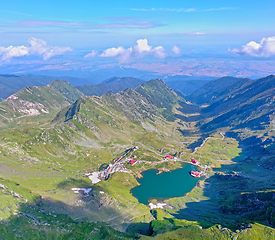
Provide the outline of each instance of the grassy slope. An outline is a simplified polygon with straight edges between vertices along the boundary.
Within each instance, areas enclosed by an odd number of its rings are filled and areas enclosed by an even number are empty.
[[[79,98],[84,94],[79,91],[72,85],[69,82],[65,81],[55,80],[48,84],[48,87],[55,90],[61,94],[69,103],[73,103]]]
[[[14,127],[21,123],[20,128],[25,124],[32,124],[36,125],[37,121],[45,123],[52,119],[54,115],[64,107],[75,101],[84,94],[81,93],[69,83],[65,81],[55,80],[48,85],[40,87],[26,87],[14,94],[4,101],[0,103],[0,127],[3,128],[10,127]]]
[[[162,134],[168,135],[173,129],[170,123],[163,118],[156,117],[161,110],[156,107],[144,98],[143,100],[147,107],[152,109],[152,114],[144,113],[146,108],[138,103],[143,97],[132,89],[116,95],[110,94],[101,98],[93,97],[85,97],[74,104],[69,112],[63,119],[72,119],[64,123],[56,121],[55,127],[45,128],[42,132],[33,128],[33,131],[21,130],[21,132],[8,130],[2,135],[1,160],[4,164],[0,174],[5,178],[20,182],[21,186],[30,189],[35,193],[42,195],[46,199],[64,202],[70,206],[74,206],[77,201],[75,194],[70,191],[70,187],[87,187],[91,186],[90,180],[82,180],[82,173],[91,170],[97,170],[102,163],[109,162],[121,152],[132,145],[135,141],[140,141],[147,132],[138,122],[145,122],[154,129],[158,125],[158,138]],[[130,189],[139,183],[131,177],[132,184],[128,186],[116,185],[124,181],[116,179],[120,176],[125,181],[129,181],[129,174],[115,174],[109,181],[100,183],[94,193],[98,193],[100,189],[107,192],[106,199],[116,199],[115,204],[103,203],[104,207],[96,212],[92,205],[93,201],[100,202],[100,194],[87,205],[87,213],[80,214],[94,221],[100,216],[104,221],[109,222],[110,214],[118,217],[116,224],[123,226],[124,221],[137,222],[141,220],[147,222],[152,218],[147,208],[140,204],[130,195]],[[137,108],[136,112],[128,112],[127,105],[130,100]],[[71,215],[76,219],[81,211],[78,207],[71,211]],[[126,193],[128,203],[134,206],[129,209],[124,201]],[[117,211],[120,207],[119,212],[124,212],[124,218],[119,218]],[[125,111],[126,118],[121,114],[121,110]],[[90,157],[85,157],[86,152],[90,153]],[[16,176],[10,175],[11,171],[15,172]],[[20,135],[26,136],[21,140]],[[172,92],[171,97],[176,97]],[[110,107],[111,103],[116,107]]]
[[[42,206],[37,205],[21,208],[22,200],[18,201],[13,197],[8,197],[0,217],[7,218],[14,211],[19,208],[24,212],[31,212],[36,219],[45,210],[45,222],[50,221],[52,213],[58,216],[58,221],[64,221],[62,216],[68,216],[72,218],[73,224],[63,224],[64,231],[74,229],[77,233],[85,230],[80,226],[74,227],[75,221],[95,221],[99,219],[118,229],[125,230],[128,225],[130,231],[141,231],[145,234],[148,229],[160,239],[167,237],[176,238],[186,236],[198,238],[202,235],[211,239],[223,237],[236,236],[229,230],[222,230],[214,225],[218,223],[235,230],[239,223],[245,223],[255,221],[251,218],[239,216],[233,214],[229,217],[220,211],[220,206],[228,205],[246,189],[252,190],[269,184],[272,180],[272,176],[266,179],[256,176],[251,169],[262,170],[249,162],[245,162],[239,146],[237,140],[229,138],[222,139],[220,135],[213,133],[211,139],[193,155],[188,142],[199,139],[200,135],[192,128],[193,124],[176,119],[174,122],[163,113],[163,108],[167,109],[170,114],[179,98],[168,88],[162,89],[162,81],[157,80],[134,90],[128,90],[123,93],[105,95],[101,97],[83,97],[76,103],[60,113],[54,122],[54,126],[49,126],[42,130],[35,128],[26,128],[19,131],[11,129],[2,132],[0,150],[1,177],[6,184],[13,181],[13,187],[19,182],[22,194],[31,190],[33,195],[23,196],[31,202],[38,194],[43,196],[41,202]],[[149,208],[139,203],[130,193],[130,189],[138,184],[134,176],[139,176],[141,171],[154,167],[170,169],[178,168],[180,164],[164,163],[156,165],[148,164],[136,165],[130,168],[134,175],[123,173],[115,173],[108,181],[92,186],[88,178],[83,178],[82,174],[91,170],[97,170],[102,163],[109,162],[136,142],[140,142],[144,145],[135,153],[139,159],[149,161],[158,161],[162,159],[158,154],[164,155],[170,152],[188,161],[193,157],[197,158],[204,164],[214,164],[217,168],[209,172],[206,179],[198,184],[195,189],[184,197],[166,200],[174,209],[159,212],[156,222],[152,222],[150,229],[148,224],[155,215],[150,213]],[[266,236],[274,235],[274,230],[258,224],[252,224],[253,228],[237,234],[244,239],[249,238],[251,234]],[[92,187],[92,194],[88,197],[77,195],[70,191],[70,187]],[[45,238],[48,228],[42,229],[36,224],[23,222],[28,229],[39,228],[33,230],[34,234],[42,234],[40,238]],[[52,233],[56,235],[60,228],[58,222],[54,220]],[[174,129],[181,129],[190,131],[191,135],[182,135]],[[6,226],[2,225],[4,233],[11,231]],[[199,226],[214,227],[202,231]],[[101,228],[100,226],[93,226],[89,231]],[[90,157],[85,157],[85,153],[90,153]],[[225,187],[229,192],[222,192]],[[11,222],[19,219],[10,218]],[[173,218],[186,219],[177,221]],[[115,234],[109,228],[110,234]],[[164,217],[169,218],[164,221]],[[151,94],[150,98],[147,93]]]
[[[19,76],[15,75],[0,75],[0,101],[5,99],[9,97],[11,95],[23,88],[27,86],[43,86],[49,83],[54,79],[53,77],[43,76],[33,75],[29,74],[27,75],[23,75]]]
[[[154,234],[159,234],[152,238],[146,237],[140,238],[143,239],[188,239],[194,239],[198,240],[211,239],[218,239],[216,240],[225,239],[223,240],[232,239],[240,239],[244,240],[257,239],[263,239],[267,240],[270,239],[274,239],[275,235],[274,229],[267,228],[259,224],[255,224],[251,225],[253,227],[247,229],[236,232],[232,232],[230,229],[224,228],[219,225],[217,225],[207,229],[203,229],[197,224],[192,223],[185,221],[172,221],[167,220],[165,221],[159,221],[155,223],[152,223],[152,229]]]
[[[253,129],[263,129],[264,127],[260,125],[269,125],[271,121],[272,116],[275,110],[274,105],[275,83],[275,77],[272,75],[265,78],[259,79],[252,82],[244,87],[233,92],[225,98],[221,100],[214,103],[208,107],[203,109],[202,112],[205,119],[210,118],[207,123],[201,127],[206,130],[216,129],[222,127],[233,126],[236,128],[243,128],[247,127]]]

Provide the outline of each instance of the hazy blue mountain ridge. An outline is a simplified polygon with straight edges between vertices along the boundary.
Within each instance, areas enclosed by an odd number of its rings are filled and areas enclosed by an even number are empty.
[[[210,82],[206,80],[193,80],[183,81],[177,80],[179,81],[170,81],[166,83],[174,90],[178,93],[184,96],[186,96],[190,95],[200,88]]]
[[[187,97],[187,99],[197,104],[209,104],[224,98],[228,95],[235,90],[239,89],[253,81],[251,79],[245,78],[226,77],[222,77],[208,83],[203,86]]]
[[[271,116],[272,116],[275,110],[275,76],[270,74],[270,76],[252,81],[241,88],[236,90],[230,94],[225,98],[215,102],[206,108],[202,109],[202,113],[204,117],[213,117],[215,118],[208,123],[203,127],[210,128],[215,128],[225,126],[233,126],[246,127],[258,128],[265,123],[268,124],[273,120]]]
[[[86,95],[91,96],[93,95],[98,96],[109,93],[117,93],[117,92],[126,90],[128,88],[134,88],[144,83],[145,81],[136,78],[130,77],[126,77],[120,78],[116,77],[112,77],[96,85],[92,84],[91,85],[77,86],[76,88],[78,89]]]

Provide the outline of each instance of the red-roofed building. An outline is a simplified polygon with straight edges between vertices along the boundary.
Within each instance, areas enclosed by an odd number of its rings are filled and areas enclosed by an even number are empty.
[[[200,172],[192,171],[191,170],[191,174],[190,172],[191,176],[196,177],[201,177],[201,173]]]
[[[173,158],[173,156],[169,155],[167,155],[166,158],[174,159]]]
[[[196,160],[194,159],[191,160],[192,163],[197,165],[198,164],[200,163]]]
[[[137,161],[138,160],[132,159],[128,162],[132,165],[134,165]]]

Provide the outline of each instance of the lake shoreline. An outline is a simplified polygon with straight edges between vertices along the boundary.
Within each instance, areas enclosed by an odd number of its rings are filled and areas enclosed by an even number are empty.
[[[177,168],[177,169],[166,172],[159,173],[159,169],[151,169],[141,172],[142,178],[138,178],[139,185],[131,189],[131,194],[141,203],[148,205],[151,199],[155,199],[158,201],[164,201],[172,198],[185,196],[188,192],[192,191],[197,184],[197,182],[202,178],[193,178],[190,174],[191,170],[195,170],[199,167],[189,163],[183,163],[181,168]],[[180,184],[183,182],[184,184]]]

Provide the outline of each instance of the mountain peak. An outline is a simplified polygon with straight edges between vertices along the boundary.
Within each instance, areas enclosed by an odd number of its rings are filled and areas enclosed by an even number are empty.
[[[168,120],[174,120],[172,110],[174,105],[179,101],[183,99],[176,94],[173,90],[160,79],[155,79],[144,83],[140,86],[134,89],[129,88],[123,91],[116,93],[110,93],[102,95],[102,97],[94,96],[85,96],[77,100],[74,104],[67,108],[66,112],[62,111],[58,115],[54,120],[55,122],[62,121],[66,121],[77,118],[81,121],[86,118],[97,118],[103,119],[105,112],[111,113],[109,111],[113,112],[113,115],[125,115],[131,122],[139,123],[147,119],[153,119],[155,115],[161,115]],[[97,120],[98,119],[93,119],[92,122]],[[85,109],[82,113],[81,109]],[[88,111],[90,113],[86,115]]]

